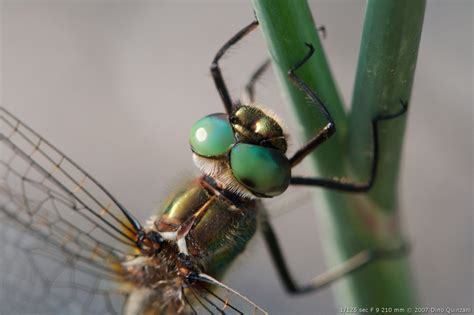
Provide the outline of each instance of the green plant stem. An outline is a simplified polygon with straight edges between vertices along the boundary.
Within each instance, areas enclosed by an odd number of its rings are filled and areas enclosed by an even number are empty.
[[[315,132],[327,123],[315,106],[306,102],[307,97],[288,80],[287,70],[308,53],[308,49],[304,43],[311,43],[316,51],[315,55],[301,68],[296,73],[311,86],[317,86],[319,95],[324,102],[331,105],[330,111],[338,127],[338,132],[331,144],[325,145],[316,153],[321,163],[328,167],[338,175],[342,175],[343,169],[340,162],[331,158],[342,154],[341,150],[347,126],[347,122],[342,103],[333,80],[316,30],[313,23],[308,23],[312,18],[306,1],[253,1],[258,18],[262,21],[268,21],[270,26],[264,22],[260,24],[267,40],[268,46],[276,72],[291,103],[297,108],[296,113],[301,122],[307,137],[313,136]]]
[[[424,9],[424,0],[383,0],[369,1],[364,28],[354,101],[355,107],[348,119],[345,114],[327,63],[307,2],[302,0],[252,0],[255,12],[259,21],[280,83],[303,128],[307,139],[326,123],[315,107],[307,102],[304,94],[296,89],[287,77],[287,70],[307,53],[304,43],[309,42],[316,48],[316,54],[297,73],[307,84],[313,88],[327,105],[335,120],[337,127],[336,136],[322,145],[312,157],[321,177],[349,176],[353,173],[361,179],[367,178],[370,157],[365,153],[370,151],[372,136],[370,132],[370,121],[377,113],[396,112],[400,107],[399,99],[408,100],[415,67]],[[398,245],[402,240],[396,205],[397,195],[396,186],[405,118],[388,122],[382,127],[381,146],[381,160],[376,188],[368,194],[349,194],[334,192],[324,192],[329,207],[319,212],[323,244],[329,263],[333,265],[368,247]],[[337,300],[341,307],[368,307],[368,312],[376,313],[375,307],[401,307],[405,310],[415,304],[415,294],[406,258],[375,263],[338,282],[335,287]],[[356,167],[348,168],[352,161]],[[349,132],[347,119],[350,124]]]
[[[352,112],[350,116],[350,124],[351,130],[359,130],[350,134],[350,154],[355,173],[362,179],[368,172],[370,166],[367,162],[367,157],[361,148],[370,148],[371,142],[370,119],[380,113],[396,113],[400,108],[400,100],[409,100],[413,81],[421,35],[425,6],[425,0],[369,0],[366,13],[352,104]],[[380,167],[383,171],[383,175],[379,178],[369,194],[371,198],[382,209],[393,211],[397,209],[397,194],[399,166],[406,119],[406,115],[393,122],[381,124],[380,136],[381,152],[379,162]]]

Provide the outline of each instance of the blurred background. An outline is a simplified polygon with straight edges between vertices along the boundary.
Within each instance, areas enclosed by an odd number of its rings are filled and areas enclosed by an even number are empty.
[[[214,54],[228,38],[254,18],[249,1],[120,1],[68,1],[3,0],[1,4],[1,91],[1,104],[32,127],[93,175],[141,219],[146,219],[178,183],[197,174],[192,162],[188,142],[189,127],[200,117],[223,110],[208,69]],[[473,1],[428,1],[408,121],[401,173],[401,214],[407,236],[412,240],[414,249],[410,259],[422,307],[472,307],[473,285],[473,55]],[[229,273],[224,282],[253,300],[272,314],[339,314],[330,290],[293,298],[285,294],[258,235]],[[292,269],[301,281],[324,271],[326,267],[320,248],[316,213],[318,209],[300,189],[292,189],[284,198],[271,200],[269,206]],[[310,1],[315,21],[327,27],[327,37],[323,43],[344,101],[350,104],[366,1],[332,1]],[[267,55],[260,31],[256,31],[233,50],[222,63],[224,73],[234,97],[238,97],[249,75]],[[257,101],[278,113],[291,132],[291,149],[297,149],[299,130],[286,106],[276,81],[270,71],[258,86]],[[305,197],[309,202],[294,202]]]

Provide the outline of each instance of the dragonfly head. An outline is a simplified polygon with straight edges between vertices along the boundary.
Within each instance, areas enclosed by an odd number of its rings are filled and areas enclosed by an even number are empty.
[[[225,114],[212,114],[201,119],[193,125],[190,135],[190,142],[194,157],[195,164],[206,174],[212,177],[227,189],[246,197],[252,198],[259,197],[271,197],[281,194],[287,189],[291,175],[291,169],[290,164],[285,154],[287,147],[286,137],[279,123],[273,116],[258,108],[251,106],[240,106],[230,116]]]

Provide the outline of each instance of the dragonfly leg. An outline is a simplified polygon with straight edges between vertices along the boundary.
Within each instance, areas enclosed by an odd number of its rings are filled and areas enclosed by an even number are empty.
[[[246,104],[250,104],[255,102],[255,85],[261,78],[268,69],[271,63],[271,59],[269,57],[261,63],[259,67],[253,72],[249,79],[249,80],[245,86],[243,95],[242,99],[243,99],[241,103]],[[326,29],[324,25],[322,25],[317,27],[318,32],[320,32],[323,38],[326,39]]]
[[[289,79],[302,91],[307,95],[312,103],[315,104],[327,120],[327,124],[311,139],[290,158],[290,162],[293,167],[297,165],[321,144],[331,137],[336,131],[336,125],[327,107],[312,89],[300,78],[296,75],[295,71],[309,60],[315,51],[311,44],[307,44],[309,51],[303,59],[288,70]],[[378,161],[378,125],[381,121],[393,119],[402,115],[406,112],[408,105],[406,101],[401,101],[402,108],[397,113],[385,115],[378,115],[372,121],[373,147],[373,155],[371,168],[371,172],[369,180],[363,183],[352,183],[342,179],[329,179],[311,178],[295,176],[291,178],[290,184],[295,185],[317,186],[332,189],[350,192],[367,192],[372,186],[376,177]]]
[[[245,86],[243,95],[242,100],[243,98],[242,103],[247,104],[251,104],[255,102],[255,86],[256,84],[263,75],[268,69],[271,63],[271,61],[268,57],[264,62],[262,62],[258,68],[253,72],[249,79],[249,80]]]
[[[309,50],[302,60],[297,63],[288,70],[288,76],[295,86],[305,93],[313,104],[317,107],[327,120],[327,124],[311,139],[289,159],[292,167],[296,166],[298,164],[319,145],[331,137],[336,131],[336,125],[327,107],[319,97],[301,78],[296,75],[295,71],[303,65],[310,59],[314,52],[314,47],[310,44],[306,43]]]
[[[178,249],[179,253],[189,257],[189,253],[187,244],[186,237],[189,233],[195,224],[200,221],[203,216],[207,211],[214,200],[215,195],[207,200],[195,213],[180,224],[176,231],[162,231],[158,230],[158,232],[163,239],[168,241],[175,242]]]
[[[379,156],[379,139],[378,126],[381,121],[390,120],[400,116],[406,112],[408,105],[406,101],[401,101],[402,108],[397,113],[386,115],[379,115],[372,120],[372,135],[373,139],[372,152],[372,157],[370,175],[369,179],[364,182],[349,182],[343,179],[326,179],[302,177],[295,176],[290,179],[290,184],[295,185],[315,186],[328,188],[331,189],[348,192],[366,192],[370,190],[375,181],[377,173]]]
[[[258,26],[258,21],[255,20],[246,26],[237,33],[222,46],[216,54],[212,62],[210,69],[211,73],[217,89],[220,95],[227,114],[231,114],[233,110],[233,103],[220,69],[219,65],[219,61],[230,48],[235,44]]]
[[[305,284],[298,284],[294,279],[287,265],[287,263],[274,230],[267,216],[265,209],[262,209],[262,213],[260,223],[265,242],[269,251],[275,267],[284,286],[287,291],[292,294],[303,294],[313,292],[323,288],[329,285],[337,280],[370,264],[376,261],[395,259],[399,259],[405,257],[409,252],[409,246],[405,243],[398,247],[389,249],[379,248],[371,248],[363,250],[341,263],[335,266],[323,273],[315,277]]]

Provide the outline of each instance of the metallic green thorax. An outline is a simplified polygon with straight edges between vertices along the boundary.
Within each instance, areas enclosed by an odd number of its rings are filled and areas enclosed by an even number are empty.
[[[164,212],[157,225],[160,231],[172,230],[205,207],[205,210],[187,236],[188,249],[191,256],[196,258],[203,271],[216,277],[222,276],[233,260],[244,250],[247,243],[255,233],[257,224],[256,217],[255,202],[249,201],[238,206],[218,192],[208,183],[204,177],[200,177],[174,193],[164,207]]]

